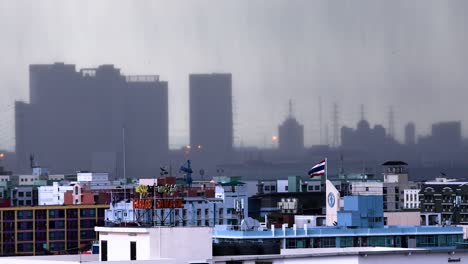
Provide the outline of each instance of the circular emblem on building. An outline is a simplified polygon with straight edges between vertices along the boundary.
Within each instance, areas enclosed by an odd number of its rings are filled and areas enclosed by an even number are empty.
[[[334,194],[330,192],[328,195],[327,200],[330,207],[334,207],[335,202],[335,198]]]

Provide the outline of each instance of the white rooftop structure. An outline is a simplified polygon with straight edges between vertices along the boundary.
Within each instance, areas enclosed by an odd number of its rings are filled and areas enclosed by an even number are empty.
[[[42,186],[38,187],[38,205],[63,205],[64,203],[64,196],[65,192],[69,191],[73,191],[73,187],[72,185],[62,186],[57,182],[53,182],[53,186]]]
[[[133,260],[144,261],[167,261],[162,263],[190,263],[195,261],[198,263],[210,263],[212,256],[212,233],[213,229],[210,227],[152,227],[148,228],[132,227],[96,227],[95,230],[99,233],[100,261],[129,261]]]

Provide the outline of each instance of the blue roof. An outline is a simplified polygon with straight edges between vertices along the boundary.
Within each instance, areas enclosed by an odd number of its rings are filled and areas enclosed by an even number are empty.
[[[275,229],[273,233],[272,229],[261,231],[248,231],[226,230],[213,230],[213,238],[250,239],[272,238],[303,237],[338,237],[361,236],[374,236],[397,235],[423,235],[446,234],[463,234],[463,227],[456,227],[414,226],[386,226],[382,228],[357,228],[335,227],[318,227],[305,229],[303,228],[296,228],[296,231],[292,228],[286,228],[284,232],[281,228]]]

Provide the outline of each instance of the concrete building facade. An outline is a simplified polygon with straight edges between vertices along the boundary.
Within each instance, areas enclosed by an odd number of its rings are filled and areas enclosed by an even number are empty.
[[[72,191],[74,187],[72,186],[62,186],[57,182],[53,182],[53,186],[42,186],[38,187],[38,205],[63,205],[64,203],[64,196],[67,191]]]
[[[188,149],[190,157],[201,167],[210,166],[210,169],[221,162],[228,162],[232,158],[233,146],[233,121],[232,98],[232,78],[231,74],[217,73],[211,74],[192,74],[189,76],[190,120],[190,149]]]
[[[160,81],[158,76],[125,76],[112,65],[102,65],[96,68],[76,70],[74,65],[56,63],[41,65],[30,65],[30,96],[29,103],[17,102],[15,107],[17,170],[23,172],[38,164],[44,165],[57,173],[69,173],[81,170],[109,172],[111,176],[122,176],[123,164],[122,145],[125,140],[127,156],[127,174],[133,177],[152,177],[158,170],[160,165],[165,163],[168,152],[168,99],[167,82]],[[33,153],[36,164],[29,163]]]

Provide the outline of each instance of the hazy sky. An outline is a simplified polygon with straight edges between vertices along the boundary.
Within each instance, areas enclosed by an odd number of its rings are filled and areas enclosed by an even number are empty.
[[[284,0],[178,1],[174,0],[156,1],[36,1],[0,0],[0,148],[14,149],[13,105],[15,100],[28,100],[28,65],[34,63],[52,63],[58,61],[75,64],[78,68],[113,63],[126,74],[158,74],[169,83],[170,142],[173,147],[188,142],[188,73],[231,72],[233,76],[236,145],[271,145],[271,136],[277,134],[277,125],[286,117],[288,100],[292,98],[297,119],[305,125],[306,145],[319,144],[318,97],[322,100],[323,123],[331,125],[332,102],[340,104],[340,124],[354,127],[359,118],[359,105],[364,103],[367,117],[372,124],[381,123],[387,128],[389,106],[394,106],[396,135],[401,138],[403,126],[409,121],[415,121],[417,133],[428,133],[430,123],[436,121],[459,120],[464,122],[464,136],[468,134],[467,74],[468,64],[468,1],[409,0],[336,0]]]

